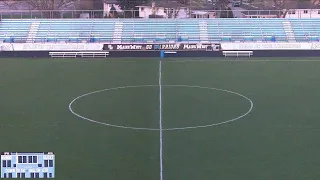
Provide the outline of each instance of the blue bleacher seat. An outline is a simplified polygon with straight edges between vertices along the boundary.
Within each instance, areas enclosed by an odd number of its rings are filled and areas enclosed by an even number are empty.
[[[123,43],[138,42],[166,42],[173,41],[195,43],[203,41],[209,41],[213,42],[220,41],[241,41],[250,42],[259,41],[286,42],[288,38],[286,34],[282,23],[285,21],[290,22],[296,38],[297,42],[310,41],[319,41],[320,33],[320,19],[304,19],[250,18],[235,18],[221,19],[215,18],[213,19],[40,19],[13,20],[3,19],[0,23],[0,41],[9,42],[19,42],[27,40],[30,28],[33,23],[38,22],[39,24],[38,30],[36,35],[35,42],[56,42],[63,41],[76,43],[77,42],[87,41],[92,43],[99,42],[111,42],[115,39]],[[121,37],[114,38],[117,33],[117,27],[120,32]]]

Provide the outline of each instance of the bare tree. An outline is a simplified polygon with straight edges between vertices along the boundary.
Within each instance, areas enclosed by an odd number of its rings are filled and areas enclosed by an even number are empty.
[[[312,0],[311,4],[312,2],[312,4],[317,6],[320,5],[320,0]]]
[[[273,0],[274,7],[279,10],[282,10],[286,8],[288,1],[286,0]]]
[[[220,9],[224,10],[228,8],[227,5],[228,7],[229,1],[227,0],[217,0],[216,6]]]
[[[69,6],[75,5],[73,4],[78,1],[76,0],[23,0],[26,2],[30,5],[35,9],[40,10],[60,10],[65,9]]]
[[[176,18],[180,12],[183,7],[186,11],[186,13],[190,14],[190,12],[193,8],[193,10],[198,10],[205,6],[204,5],[206,1],[207,0],[164,0],[168,5],[169,9],[168,7],[167,14],[169,18],[173,17]]]
[[[309,2],[312,6],[316,6],[320,5],[320,0],[299,0],[297,1],[304,2]]]
[[[65,9],[70,6],[74,5],[74,3],[80,1],[78,0],[1,0],[11,9],[18,9],[17,7],[21,6],[21,4],[26,5],[32,10],[58,10]]]
[[[65,9],[71,10],[75,9],[75,4],[80,0],[2,0],[3,3],[7,5],[7,7],[11,10],[22,10],[20,9],[34,10],[32,11],[39,10],[38,14],[46,18],[59,18],[63,13],[64,12],[59,12],[59,10],[67,10]]]

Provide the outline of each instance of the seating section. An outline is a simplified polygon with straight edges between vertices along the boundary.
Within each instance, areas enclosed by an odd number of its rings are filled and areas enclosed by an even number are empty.
[[[25,42],[31,25],[32,24],[32,20],[10,20],[3,19],[0,23],[0,41],[9,42]]]
[[[319,41],[320,29],[319,30],[320,24],[320,19],[290,19],[293,31],[294,31],[296,40],[299,41],[303,42],[308,41]]]
[[[66,20],[42,20],[37,33],[36,42],[58,42],[62,41],[69,42],[79,42],[84,41],[93,42],[96,40],[106,41],[110,41],[113,34],[114,28],[114,21],[102,20],[91,20],[87,19],[87,20],[68,19]]]
[[[177,31],[179,39],[182,42],[200,42],[200,35],[199,24],[199,20],[193,19],[180,20],[182,19],[178,20],[176,20],[177,26]]]
[[[275,41],[286,41],[286,36],[282,25],[281,20],[277,19],[216,19],[214,20],[208,20],[208,30],[209,36],[211,41],[263,41],[273,40],[269,37],[275,37]]]
[[[82,40],[82,38],[88,39],[91,28],[91,21],[81,20],[83,21],[71,20],[43,20],[42,22],[41,20],[37,33],[35,42],[49,42],[66,41],[77,42],[78,40]],[[81,35],[84,33],[84,36]]]
[[[153,21],[148,21],[141,19],[136,20],[132,19],[132,20],[128,19],[130,20],[126,20],[122,21],[124,27],[123,30],[122,37],[122,41],[127,42],[160,42],[165,42],[173,40],[177,39],[176,38],[176,23],[173,21],[169,21],[161,19],[151,20]]]
[[[92,31],[82,32],[81,36],[84,38],[90,38],[89,41],[92,42],[100,42],[98,41],[107,42],[111,42],[113,37],[115,21],[113,20],[96,20],[92,21],[91,19],[91,30]],[[89,20],[88,24],[90,22]]]
[[[284,21],[290,21],[295,37],[298,42],[309,41],[318,41],[320,32],[320,19],[285,19],[265,18],[261,19],[245,18],[231,18],[229,19],[40,19],[11,20],[3,19],[0,23],[0,41],[9,42],[24,42],[28,41],[35,42],[107,42],[127,43],[166,42],[186,42],[195,43],[203,41],[209,42],[242,41],[265,41],[286,42],[287,38],[285,30],[282,23]],[[39,25],[37,29],[31,24],[38,21]]]

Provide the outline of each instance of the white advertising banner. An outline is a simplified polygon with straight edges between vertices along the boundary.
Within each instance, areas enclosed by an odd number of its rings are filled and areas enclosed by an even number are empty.
[[[314,50],[320,50],[320,43],[312,43],[311,49]]]
[[[103,48],[103,44],[97,43],[2,43],[0,46],[1,51],[77,51],[98,50],[102,50]]]
[[[221,43],[221,48],[224,50],[320,50],[320,43]]]
[[[92,50],[96,51],[103,50],[103,43],[0,43],[0,51],[88,51]],[[224,50],[320,50],[320,42],[318,43],[263,43],[233,43],[229,42],[227,43],[221,43],[221,49]]]

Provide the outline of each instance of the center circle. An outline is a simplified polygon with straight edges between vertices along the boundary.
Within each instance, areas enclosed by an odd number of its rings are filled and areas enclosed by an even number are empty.
[[[229,94],[229,96],[234,95],[239,97],[247,102],[245,107],[245,111],[240,112],[238,116],[227,119],[222,119],[218,122],[208,122],[202,125],[193,125],[182,127],[168,127],[170,128],[163,127],[162,130],[164,131],[177,130],[192,129],[199,128],[203,128],[220,125],[233,122],[242,118],[247,115],[251,112],[253,107],[253,103],[251,99],[239,93],[223,89],[207,87],[200,86],[180,85],[161,85],[162,90],[169,87],[174,88],[188,88],[208,90],[212,91],[216,91]],[[73,105],[80,100],[92,95],[108,91],[114,91],[124,89],[136,88],[151,87],[156,87],[160,90],[160,85],[138,85],[136,86],[126,86],[104,89],[90,92],[79,96],[72,100],[69,105],[69,111],[76,116],[82,119],[98,124],[106,126],[121,128],[127,129],[142,130],[159,131],[159,128],[154,128],[140,127],[121,125],[109,123],[102,122],[93,118],[79,114],[79,113],[75,112]],[[164,99],[168,96],[170,96],[169,99],[174,99],[175,97],[174,92],[173,95],[168,94],[167,96],[162,95],[161,98],[158,91],[157,96],[157,100],[158,108],[164,105],[159,105],[160,98]],[[180,107],[172,107],[166,106],[161,109],[165,109],[167,113],[171,110],[174,112],[174,109]],[[192,109],[195,109],[195,112],[201,111],[201,107],[197,109],[197,105],[193,105]],[[196,99],[196,101],[215,101],[215,99],[207,99],[209,100],[203,99]],[[183,100],[182,94],[187,91],[182,91],[179,89],[182,95],[179,94],[180,97],[179,101]],[[200,119],[202,114],[198,114],[197,120]],[[158,120],[160,120],[160,112],[157,115]],[[184,93],[185,97],[189,97],[188,93]],[[211,96],[204,93],[203,97]],[[163,117],[164,122],[167,116],[165,114]],[[221,103],[229,100],[225,98]],[[208,109],[211,107],[202,107]],[[181,106],[184,106],[183,101]],[[225,111],[229,113],[228,109]],[[216,100],[219,102],[222,100]],[[226,104],[225,107],[229,107]],[[223,107],[223,103],[221,106]],[[215,118],[211,118],[215,120]],[[215,109],[211,110],[214,111]],[[208,111],[203,112],[209,112]]]

